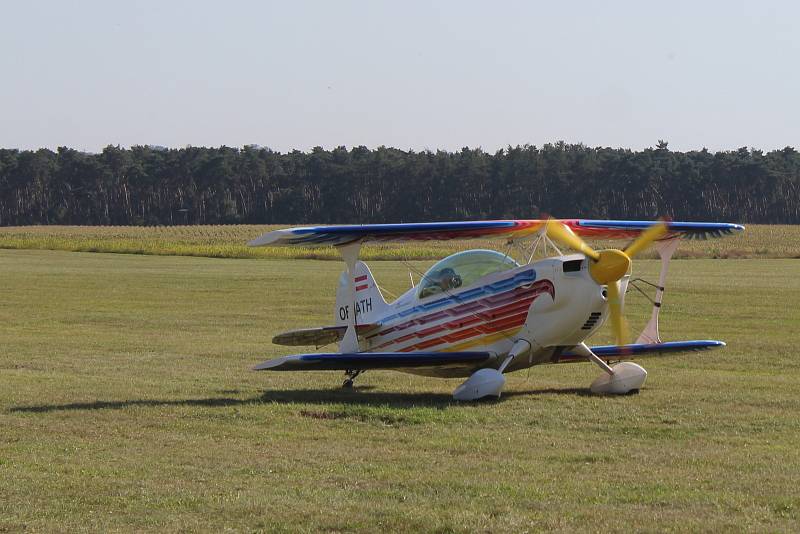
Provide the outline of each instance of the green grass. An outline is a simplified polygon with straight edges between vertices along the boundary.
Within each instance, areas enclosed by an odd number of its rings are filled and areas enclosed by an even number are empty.
[[[800,290],[798,263],[792,260],[674,261],[662,322],[665,339],[718,338],[730,344],[721,351],[642,360],[651,375],[639,396],[593,397],[586,392],[599,370],[588,364],[544,366],[509,375],[507,389],[500,402],[456,404],[449,395],[460,381],[431,379],[390,372],[370,372],[359,378],[356,391],[341,391],[339,373],[253,373],[249,366],[286,352],[270,344],[271,335],[284,329],[330,323],[340,263],[303,260],[243,261],[223,259],[6,250],[0,254],[0,531],[436,531],[440,532],[601,531],[798,531],[800,527],[800,424],[800,361],[797,357]],[[372,264],[377,279],[397,294],[408,285],[407,267],[397,261]],[[634,328],[642,326],[648,307],[632,295],[627,306]],[[656,261],[636,262],[637,275],[655,277]]]
[[[338,254],[332,247],[272,247],[250,248],[245,243],[263,233],[283,226],[251,225],[218,225],[210,226],[129,227],[57,226],[0,227],[0,249],[26,249],[63,250],[77,252],[104,252],[155,255],[171,255],[228,258],[317,259],[340,259]],[[750,225],[744,233],[722,239],[684,242],[677,256],[681,258],[800,258],[800,226],[782,225]],[[411,243],[367,244],[362,251],[362,257],[367,260],[430,260],[470,248],[494,248],[502,245],[502,241],[495,240],[481,240]],[[620,246],[620,242],[598,242],[597,247]],[[656,257],[654,252],[650,252],[648,257]]]

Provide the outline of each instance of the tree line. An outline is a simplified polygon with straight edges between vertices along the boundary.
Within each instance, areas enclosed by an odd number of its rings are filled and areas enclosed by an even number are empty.
[[[30,150],[0,149],[0,225],[60,224],[81,225],[147,225],[259,223],[367,223],[509,218],[536,218],[545,213],[559,217],[646,219],[664,216],[677,220],[707,220],[760,223],[800,223],[800,156],[793,147],[767,152],[744,148],[733,151],[671,151],[665,142],[644,150],[597,148],[560,142],[539,147],[529,145],[510,147],[493,153],[467,148],[457,151],[405,151],[387,147],[278,152],[259,146],[167,149],[153,146],[107,147],[100,153],[86,153],[68,148]]]

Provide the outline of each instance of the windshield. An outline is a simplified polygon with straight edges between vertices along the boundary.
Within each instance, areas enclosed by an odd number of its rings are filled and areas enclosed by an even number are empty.
[[[452,255],[438,262],[426,272],[419,285],[419,297],[424,298],[463,286],[468,286],[486,275],[515,268],[519,266],[516,261],[504,254],[490,250],[469,250]]]

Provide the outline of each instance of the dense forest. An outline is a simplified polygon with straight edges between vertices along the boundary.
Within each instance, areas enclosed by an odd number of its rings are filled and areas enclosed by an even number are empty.
[[[653,148],[637,151],[560,143],[511,147],[492,153],[466,148],[456,152],[406,151],[382,147],[373,150],[363,147],[281,153],[257,146],[167,149],[140,145],[127,149],[108,145],[99,155],[69,149],[26,151],[0,148],[0,225],[58,224],[101,225],[147,225],[257,223],[368,223],[500,218],[535,218],[545,213],[560,217],[621,218],[632,219],[665,216],[678,220],[709,220],[761,223],[800,223],[800,156],[793,147],[769,152],[746,149],[713,153],[706,151],[672,152],[664,141]]]

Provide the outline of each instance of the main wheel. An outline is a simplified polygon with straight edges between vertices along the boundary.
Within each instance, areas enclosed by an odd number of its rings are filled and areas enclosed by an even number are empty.
[[[351,379],[347,379],[343,381],[342,388],[348,389],[352,389],[354,384],[354,381]]]

